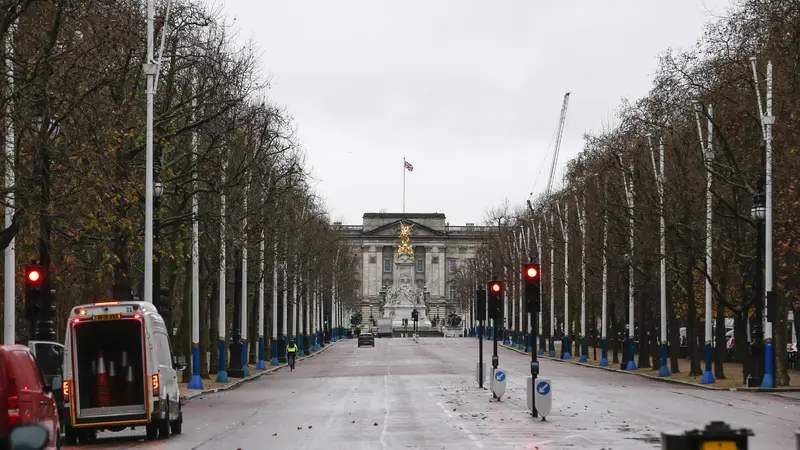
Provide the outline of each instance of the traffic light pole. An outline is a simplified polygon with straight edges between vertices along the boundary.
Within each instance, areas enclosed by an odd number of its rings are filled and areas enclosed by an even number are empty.
[[[536,387],[536,380],[539,370],[539,365],[537,353],[538,337],[538,311],[531,311],[532,325],[532,332],[533,334],[531,338],[532,343],[531,360],[531,368],[532,386]],[[538,413],[536,408],[535,401],[533,402],[532,413],[533,417],[538,417]]]
[[[479,387],[483,388],[484,375],[483,372],[483,331],[482,320],[478,319],[478,336],[479,358],[478,371]]]
[[[484,373],[483,344],[486,321],[485,321],[488,303],[488,296],[487,291],[482,289],[476,289],[476,296],[475,300],[477,321],[477,325],[479,354],[479,358],[477,370],[479,388],[484,389]]]
[[[539,370],[538,353],[537,349],[538,343],[538,325],[539,313],[541,306],[541,294],[539,281],[541,275],[540,266],[535,258],[531,257],[530,262],[523,267],[523,277],[525,280],[525,292],[526,308],[532,321],[531,328],[531,344],[532,348],[531,353],[531,383],[530,388],[535,389],[537,385],[536,381]],[[531,400],[531,408],[533,417],[538,417],[538,412],[536,406],[536,396],[534,392],[530,392]]]
[[[493,346],[492,365],[493,369],[497,369],[499,363],[498,350],[498,336],[500,332],[497,324],[498,320],[495,318],[493,321]]]

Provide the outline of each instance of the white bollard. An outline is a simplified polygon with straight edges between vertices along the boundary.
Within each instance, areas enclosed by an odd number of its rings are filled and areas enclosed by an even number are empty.
[[[552,387],[550,379],[537,377],[535,389],[532,385],[532,377],[527,377],[527,405],[529,410],[533,411],[534,401],[538,415],[542,417],[542,421],[549,414],[552,408]]]
[[[493,368],[492,372],[491,387],[492,392],[495,398],[499,399],[504,395],[506,388],[506,376],[505,371],[499,368],[495,369]]]

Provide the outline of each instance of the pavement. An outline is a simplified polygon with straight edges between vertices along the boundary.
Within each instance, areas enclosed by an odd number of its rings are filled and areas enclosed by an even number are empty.
[[[530,356],[503,348],[499,349],[500,366],[507,374],[507,390],[500,402],[492,400],[490,391],[478,388],[475,373],[479,341],[473,338],[421,338],[418,344],[409,338],[376,339],[376,348],[357,348],[355,340],[342,341],[314,357],[298,362],[294,373],[283,367],[225,391],[200,395],[184,403],[184,432],[165,441],[144,442],[144,429],[99,435],[97,444],[81,448],[245,449],[452,449],[660,449],[660,432],[680,432],[703,427],[712,420],[724,420],[734,428],[749,427],[756,435],[750,438],[750,449],[795,448],[794,433],[800,426],[800,399],[792,395],[738,391],[706,390],[548,360],[541,361],[542,376],[552,379],[554,407],[546,422],[531,418],[525,399],[526,378],[529,374]],[[484,341],[484,356],[490,368],[492,343]]]

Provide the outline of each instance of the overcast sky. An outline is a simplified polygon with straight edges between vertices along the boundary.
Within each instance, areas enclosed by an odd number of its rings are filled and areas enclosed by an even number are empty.
[[[334,220],[360,225],[363,212],[402,212],[403,157],[415,167],[406,174],[406,212],[444,212],[452,225],[483,221],[488,210],[506,199],[521,206],[531,193],[546,189],[556,129],[564,94],[571,92],[555,184],[561,182],[564,164],[582,150],[582,134],[599,130],[610,121],[622,98],[639,99],[650,89],[658,53],[667,49],[692,46],[702,34],[703,24],[725,13],[730,0],[581,0],[559,1],[519,0],[335,0],[229,0],[223,7],[243,39],[252,38],[261,50],[261,69],[272,78],[271,99],[287,108],[293,117],[311,169]]]

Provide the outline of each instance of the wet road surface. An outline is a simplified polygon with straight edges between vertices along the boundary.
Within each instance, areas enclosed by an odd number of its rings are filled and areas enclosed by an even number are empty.
[[[99,433],[97,444],[79,448],[94,449],[152,448],[167,449],[382,449],[602,449],[660,449],[660,433],[701,428],[712,420],[725,420],[734,428],[747,427],[756,433],[750,440],[750,448],[761,449],[794,448],[794,431],[800,427],[800,399],[793,395],[703,390],[559,362],[542,360],[542,376],[553,379],[553,409],[546,422],[534,421],[526,408],[525,389],[531,357],[500,348],[500,366],[507,374],[507,390],[501,402],[491,401],[490,391],[478,389],[475,374],[478,340],[467,338],[421,338],[418,344],[409,339],[376,339],[376,348],[357,348],[355,340],[341,341],[320,355],[298,363],[293,373],[284,368],[225,392],[203,395],[185,403],[183,433],[164,441],[144,442],[144,428],[116,433]],[[491,343],[485,342],[485,361],[491,362]]]

